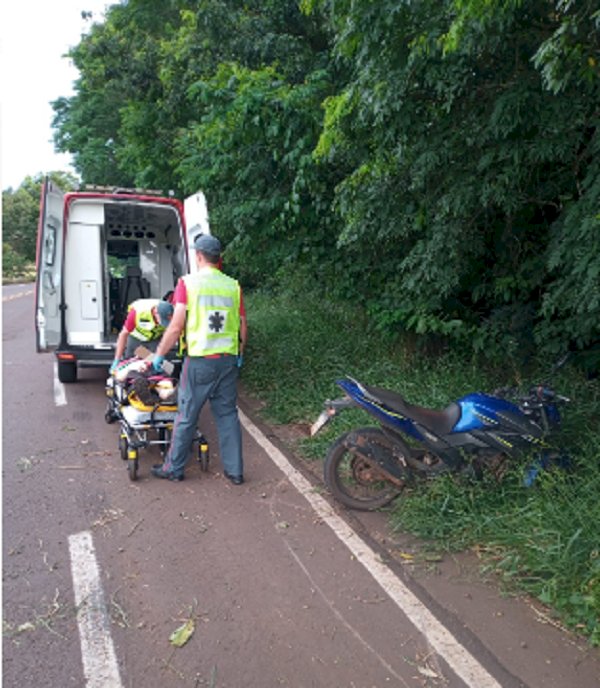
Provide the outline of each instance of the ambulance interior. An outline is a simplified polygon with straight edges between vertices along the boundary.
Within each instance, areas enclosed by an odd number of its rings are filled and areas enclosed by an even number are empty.
[[[183,228],[180,216],[174,207],[159,203],[93,198],[83,198],[72,201],[65,243],[65,293],[80,303],[66,304],[67,337],[71,345],[102,343],[114,341],[123,324],[129,303],[139,298],[163,298],[174,289],[178,278],[188,270]]]

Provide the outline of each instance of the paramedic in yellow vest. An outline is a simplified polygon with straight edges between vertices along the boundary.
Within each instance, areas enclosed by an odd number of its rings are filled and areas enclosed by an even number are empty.
[[[152,467],[152,474],[156,477],[178,481],[183,480],[185,467],[196,432],[199,417],[204,404],[208,399],[217,428],[223,473],[234,485],[241,485],[244,481],[240,423],[237,406],[237,382],[247,338],[247,326],[242,294],[239,283],[218,269],[221,250],[220,240],[210,235],[200,235],[195,241],[197,272],[184,276],[178,281],[173,299],[175,309],[172,321],[158,345],[153,365],[159,371],[166,355],[184,331],[187,348],[178,386],[178,411],[175,418],[171,445],[163,464]]]
[[[152,351],[156,348],[161,337],[170,323],[174,310],[173,305],[165,300],[147,298],[149,299],[139,299],[130,304],[125,322],[117,340],[114,360],[111,367],[111,371],[115,368],[123,357],[132,358],[138,346],[142,345]]]

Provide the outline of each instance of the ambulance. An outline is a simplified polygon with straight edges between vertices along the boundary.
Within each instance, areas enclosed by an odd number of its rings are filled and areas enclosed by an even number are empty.
[[[54,352],[57,360],[58,380],[63,383],[76,383],[80,367],[109,367],[114,357],[117,336],[123,325],[129,304],[139,298],[166,298],[173,291],[179,277],[195,268],[193,244],[199,234],[210,233],[205,196],[201,191],[181,201],[168,194],[149,190],[100,187],[87,187],[83,190],[65,193],[47,178],[41,192],[36,258],[35,323],[37,352]]]

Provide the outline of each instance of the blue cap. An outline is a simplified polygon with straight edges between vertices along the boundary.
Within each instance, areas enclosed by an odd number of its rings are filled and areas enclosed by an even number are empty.
[[[219,240],[214,236],[207,234],[200,234],[194,241],[195,250],[213,257],[217,257],[220,256],[222,248]]]
[[[169,326],[174,310],[173,305],[163,300],[160,300],[157,305],[157,313],[160,325],[165,328]]]

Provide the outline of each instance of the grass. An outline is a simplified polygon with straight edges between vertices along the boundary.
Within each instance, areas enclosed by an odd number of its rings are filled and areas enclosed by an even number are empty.
[[[3,267],[3,273],[2,280],[3,284],[9,284],[23,282],[31,282],[35,281],[36,270],[35,269],[35,263],[25,263],[22,265],[16,266],[12,266],[4,264]]]
[[[475,548],[483,555],[484,569],[497,573],[511,590],[526,592],[551,607],[562,622],[587,636],[591,644],[600,646],[600,475],[598,468],[600,453],[600,383],[586,380],[575,368],[566,366],[553,377],[553,386],[575,400],[566,410],[560,439],[574,461],[573,472],[544,472],[531,489],[522,484],[527,460],[513,468],[500,484],[491,479],[472,484],[447,475],[405,494],[389,513],[392,527],[411,532],[445,550]],[[440,408],[469,391],[540,381],[552,368],[547,361],[532,367],[526,376],[508,360],[485,365],[453,351],[427,351],[409,337],[394,341],[368,329],[365,321],[354,309],[332,303],[318,295],[291,296],[255,293],[246,296],[250,334],[242,381],[248,390],[263,401],[266,420],[276,423],[312,423],[320,413],[324,399],[342,395],[334,380],[347,374],[371,384],[396,389],[411,403]],[[308,460],[323,457],[328,444],[348,427],[373,424],[365,413],[353,410],[336,419],[323,434],[302,444],[302,452]]]

